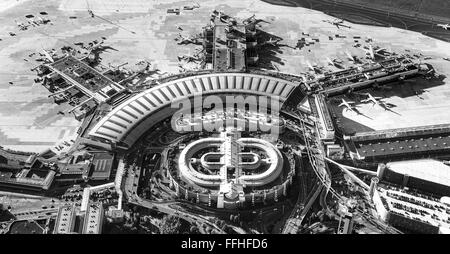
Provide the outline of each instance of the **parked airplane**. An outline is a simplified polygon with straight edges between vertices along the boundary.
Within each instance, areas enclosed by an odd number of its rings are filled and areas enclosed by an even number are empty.
[[[268,41],[263,42],[262,45],[269,45],[276,46],[278,45],[278,41],[279,43],[282,39],[275,38],[275,39],[271,37]]]
[[[323,22],[329,23],[336,26],[339,30],[341,26],[342,27],[350,28],[352,27],[343,24],[344,22],[344,20],[340,19],[342,20],[337,20],[337,19],[333,21],[327,20],[323,20]]]
[[[201,45],[202,43],[199,39],[199,37],[197,36],[190,36],[186,37],[181,35],[182,34],[178,34],[178,37],[173,40],[177,41],[177,44],[182,45],[190,44]]]
[[[442,28],[446,30],[448,30],[450,28],[450,24],[437,24],[437,26]]]
[[[196,1],[195,4],[190,6],[184,6],[183,9],[186,10],[192,10],[198,8],[200,8],[200,6]]]
[[[363,49],[366,53],[367,57],[370,59],[375,59],[376,54],[377,55],[382,56],[384,55],[379,54],[379,52],[386,51],[386,50],[387,49],[378,47],[374,48],[370,43],[368,46],[363,48]]]
[[[366,99],[361,100],[362,103],[366,103],[371,102],[375,105],[381,106],[380,99],[381,101],[382,97],[375,97],[370,94],[371,93],[366,93],[364,94],[368,96],[368,98]]]
[[[337,58],[330,59],[328,56],[326,59],[329,65],[331,65],[341,69],[343,68],[342,63],[343,62],[339,59],[335,59]]]
[[[377,105],[382,108],[386,111],[389,111],[398,115],[400,115],[400,114],[396,112],[391,109],[392,105],[393,104],[386,103],[380,100],[383,98],[379,97],[373,97],[370,93],[366,93],[366,94],[368,97],[368,99],[361,100],[361,102],[371,102],[374,104],[372,105]]]
[[[242,23],[247,26],[248,25],[257,25],[262,22],[265,23],[269,23],[268,21],[261,19],[257,19],[256,20],[255,15],[254,15],[250,16],[250,17],[243,20]]]
[[[345,53],[349,61],[355,62],[355,57],[352,55],[347,51]]]
[[[308,61],[306,61],[306,62],[308,69],[316,73],[321,73],[323,72],[322,68],[317,66],[317,64],[312,65],[314,64],[312,64]]]
[[[197,62],[202,61],[202,58],[200,56],[194,55],[193,56],[189,55],[182,55],[177,57],[179,61],[184,60],[188,63],[191,62]]]
[[[355,109],[355,107],[350,104],[355,104],[355,102],[351,101],[345,101],[345,99],[342,99],[342,103],[338,105],[338,107],[345,106],[348,110],[356,112]]]
[[[47,51],[44,49],[41,51],[44,53],[40,54],[43,56],[49,61],[53,63],[54,61],[52,54],[51,54]]]
[[[40,17],[36,17],[32,22],[38,26],[42,24],[44,24],[44,25],[50,22],[50,19]]]

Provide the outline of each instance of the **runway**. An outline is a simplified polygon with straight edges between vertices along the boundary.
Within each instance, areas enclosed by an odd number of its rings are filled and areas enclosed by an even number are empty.
[[[441,23],[448,22],[446,18],[430,20],[434,17],[417,16],[411,17],[411,15],[398,13],[399,12],[389,12],[385,10],[381,10],[364,5],[357,5],[340,1],[336,4],[335,1],[313,0],[262,0],[265,2],[276,4],[280,2],[284,2],[288,4],[320,11],[332,16],[336,16],[347,20],[353,23],[359,23],[355,21],[345,18],[348,14],[356,15],[375,20],[384,23],[385,26],[390,27],[394,27],[419,32],[425,35],[449,42],[450,40],[450,31],[436,26],[437,23]]]

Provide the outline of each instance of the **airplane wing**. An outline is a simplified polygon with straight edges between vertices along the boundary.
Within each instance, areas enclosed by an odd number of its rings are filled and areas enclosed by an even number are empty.
[[[48,60],[53,63],[54,61],[53,57],[45,50],[43,50],[43,53]]]
[[[354,58],[353,57],[350,53],[346,52],[346,54],[349,60],[354,61]]]
[[[334,65],[333,61],[331,59],[327,57],[326,59],[327,61],[330,65]]]
[[[369,54],[372,59],[376,57],[375,56],[373,48],[371,47],[369,50]]]

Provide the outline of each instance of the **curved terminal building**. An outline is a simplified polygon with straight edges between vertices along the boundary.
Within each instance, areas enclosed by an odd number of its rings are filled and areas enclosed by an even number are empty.
[[[283,149],[283,142],[280,136],[284,131],[285,122],[278,113],[282,105],[286,101],[298,84],[275,77],[248,73],[213,73],[181,78],[157,85],[130,98],[113,109],[96,124],[89,132],[91,139],[114,146],[120,146],[126,149],[132,148],[138,143],[153,142],[153,138],[147,137],[157,130],[170,130],[177,138],[171,141],[165,141],[161,147],[166,147],[168,160],[163,177],[168,180],[170,187],[178,197],[213,207],[232,209],[243,206],[275,202],[287,194],[287,190],[295,174],[295,166],[293,155]],[[206,125],[214,125],[216,128],[208,129]],[[181,104],[187,110],[180,111]],[[213,103],[206,102],[213,99]]]
[[[132,146],[136,141],[140,137],[154,124],[162,120],[175,113],[178,109],[178,102],[185,100],[192,99],[197,96],[217,95],[224,99],[227,95],[251,95],[265,97],[276,98],[282,104],[289,96],[298,84],[275,77],[246,73],[214,73],[205,75],[193,76],[179,79],[162,84],[142,92],[125,101],[115,108],[97,124],[92,129],[88,135],[93,139],[97,139],[105,142],[119,144],[128,147]],[[177,108],[172,107],[175,103]]]

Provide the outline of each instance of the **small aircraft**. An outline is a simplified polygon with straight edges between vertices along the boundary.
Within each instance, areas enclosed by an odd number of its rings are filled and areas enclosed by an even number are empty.
[[[186,10],[193,10],[197,8],[200,8],[200,6],[196,1],[195,4],[190,6],[184,6],[183,9]]]
[[[177,43],[179,45],[184,45],[191,44],[200,45],[203,43],[199,40],[199,36],[191,36],[187,37],[183,36],[180,34],[178,34],[178,37],[174,39]]]
[[[448,30],[450,28],[450,24],[437,24],[437,26],[442,28],[446,30]]]
[[[44,24],[44,25],[50,22],[50,19],[40,17],[36,17],[32,22],[38,26],[42,24]]]
[[[178,56],[178,61],[180,61],[185,60],[187,63],[192,62],[197,62],[202,61],[202,58],[200,56],[194,55],[193,56],[189,55],[180,55],[182,56]]]
[[[46,57],[45,58],[52,63],[54,62],[54,60],[52,54],[50,54],[47,50],[43,49],[42,52],[43,53],[39,55]]]
[[[255,14],[254,14],[248,18],[245,19],[241,22],[244,24],[248,24],[254,21],[255,19]]]
[[[257,25],[262,22],[266,23],[270,23],[268,21],[261,19],[257,19],[255,18],[255,14],[250,17],[243,20],[242,23],[247,26],[248,25]]]
[[[356,62],[356,60],[354,56],[352,55],[347,51],[345,53],[349,61]]]
[[[380,97],[374,97],[369,93],[364,94],[368,96],[368,98],[360,101],[364,103],[367,102],[372,102],[374,106],[375,105],[376,105],[382,108],[386,111],[389,111],[398,115],[400,115],[399,114],[391,109],[391,107],[394,105],[381,101],[382,98]]]
[[[366,93],[364,94],[368,96],[368,98],[366,99],[361,100],[362,103],[366,103],[370,102],[374,104],[372,105],[376,105],[381,106],[381,102],[379,101],[383,98],[381,97],[375,97],[370,94],[371,93]]]
[[[344,22],[344,20],[340,19],[342,20],[337,20],[337,19],[333,21],[328,20],[324,20],[322,21],[333,25],[335,25],[339,30],[341,26],[342,27],[350,28],[352,27],[343,24]]]
[[[275,38],[275,39],[271,37],[268,41],[263,42],[262,45],[267,45],[276,46],[278,45],[278,41],[279,43],[282,39]]]
[[[218,17],[220,21],[224,23],[228,23],[232,17],[230,17],[230,16],[226,14],[221,11],[213,10],[212,15],[214,17]]]
[[[378,52],[386,51],[386,49],[384,48],[377,47],[375,48],[370,44],[362,49],[366,52],[367,58],[371,59],[375,59],[375,56],[383,56],[384,58],[384,55],[382,55]]]
[[[306,63],[309,70],[310,70],[316,73],[322,73],[322,68],[317,66],[317,64],[313,64],[315,65],[311,64],[308,60]]]
[[[326,59],[329,65],[334,66],[338,68],[343,69],[342,62],[340,59],[335,59],[337,58],[330,59],[328,56]]]
[[[350,111],[356,112],[355,109],[355,107],[350,104],[355,104],[355,102],[351,101],[345,101],[345,99],[342,99],[342,103],[338,105],[338,107],[345,106],[347,110],[351,110]]]
[[[306,63],[308,68],[312,71],[315,71],[315,69],[313,65],[308,61]]]

